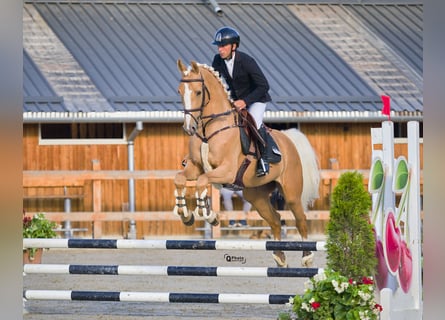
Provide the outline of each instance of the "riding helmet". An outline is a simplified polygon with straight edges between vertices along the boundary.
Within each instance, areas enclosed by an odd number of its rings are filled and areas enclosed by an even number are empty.
[[[216,31],[214,38],[213,45],[223,46],[228,44],[232,44],[236,43],[238,48],[240,44],[240,36],[238,32],[234,29],[230,27],[222,27]]]

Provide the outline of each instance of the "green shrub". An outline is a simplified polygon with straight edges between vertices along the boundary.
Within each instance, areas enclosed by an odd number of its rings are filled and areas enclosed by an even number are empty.
[[[372,202],[369,194],[364,186],[363,175],[357,172],[346,172],[341,175],[335,188],[332,194],[330,213],[330,219],[327,226],[327,267],[338,272],[347,277],[358,281],[364,276],[370,276],[375,274],[377,262],[375,254],[375,238],[369,218]]]
[[[327,238],[326,242],[327,258],[327,267],[324,271],[311,278],[305,285],[306,289],[303,295],[296,295],[289,303],[290,311],[281,312],[278,316],[278,320],[292,320],[296,319],[315,320],[342,320],[346,319],[353,320],[365,319],[374,320],[378,319],[383,307],[375,302],[374,292],[375,286],[372,277],[375,273],[377,264],[375,253],[375,239],[372,225],[369,221],[370,210],[372,205],[370,195],[364,187],[363,176],[357,172],[347,172],[341,175],[332,194],[330,213],[330,219],[327,226]]]

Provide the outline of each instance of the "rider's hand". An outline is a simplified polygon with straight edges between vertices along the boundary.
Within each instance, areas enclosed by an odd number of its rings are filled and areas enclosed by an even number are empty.
[[[233,103],[234,105],[238,112],[239,111],[247,107],[247,106],[244,100],[237,100]]]

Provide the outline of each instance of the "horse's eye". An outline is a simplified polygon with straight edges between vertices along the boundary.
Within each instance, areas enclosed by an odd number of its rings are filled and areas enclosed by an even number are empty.
[[[196,94],[198,96],[200,96],[202,93],[202,91],[197,91]]]

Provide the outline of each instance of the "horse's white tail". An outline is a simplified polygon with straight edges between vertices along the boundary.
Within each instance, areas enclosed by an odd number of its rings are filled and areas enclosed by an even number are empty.
[[[309,206],[312,206],[314,201],[319,198],[319,190],[320,174],[317,156],[316,155],[307,137],[300,131],[294,128],[281,131],[287,136],[288,136],[295,145],[298,151],[302,165],[303,175],[303,190],[301,199],[305,212]]]

